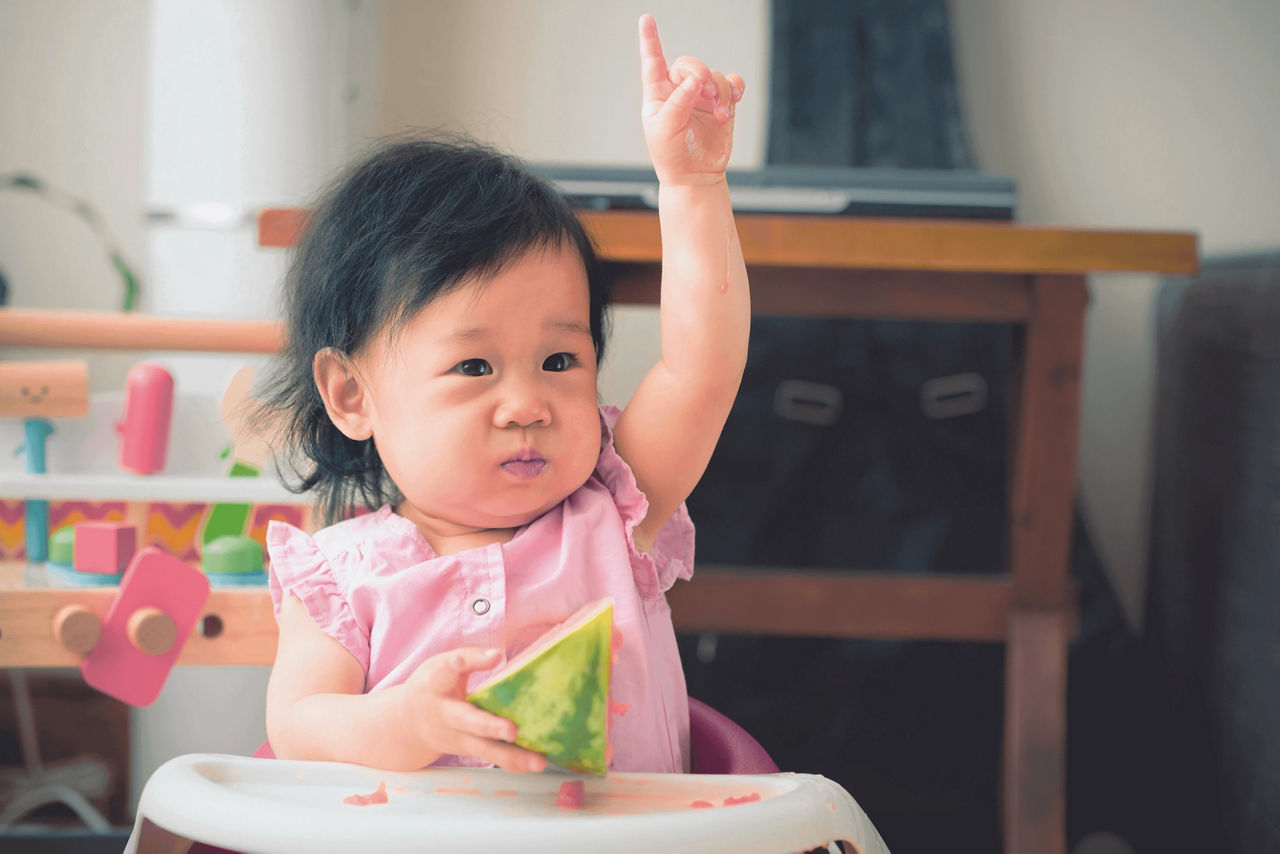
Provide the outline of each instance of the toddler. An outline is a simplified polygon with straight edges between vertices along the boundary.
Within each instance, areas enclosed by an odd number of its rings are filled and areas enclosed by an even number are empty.
[[[750,316],[748,287],[724,173],[731,149],[734,111],[745,84],[686,56],[667,66],[651,16],[640,19],[644,134],[660,184],[662,353],[623,412],[597,405],[597,370],[605,348],[606,283],[590,242],[567,202],[513,159],[471,142],[438,140],[393,143],[352,167],[314,208],[287,279],[287,346],[266,406],[284,413],[303,488],[315,491],[328,526],[313,536],[278,522],[269,528],[270,583],[280,638],[267,696],[267,731],[277,757],[354,762],[398,771],[445,763],[540,771],[546,759],[514,745],[515,724],[466,703],[465,691],[587,601],[612,596],[621,647],[613,672],[612,769],[657,772],[689,770],[688,707],[665,590],[693,569],[693,527],[682,504],[704,471],[736,394],[745,360]],[[339,522],[357,505],[373,511]]]

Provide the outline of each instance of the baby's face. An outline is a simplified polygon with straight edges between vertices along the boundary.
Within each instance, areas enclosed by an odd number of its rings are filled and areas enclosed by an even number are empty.
[[[559,503],[587,480],[596,465],[601,437],[596,388],[596,361],[590,326],[588,285],[583,263],[573,247],[534,252],[518,258],[492,280],[466,284],[427,305],[389,344],[385,339],[358,358],[371,398],[373,438],[385,466],[406,500],[398,510],[427,534],[451,536],[478,530],[514,528],[527,523]]]

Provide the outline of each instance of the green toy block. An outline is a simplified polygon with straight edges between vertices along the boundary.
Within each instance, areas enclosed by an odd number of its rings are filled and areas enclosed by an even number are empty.
[[[246,503],[220,503],[212,506],[203,527],[201,538],[203,547],[223,536],[243,534],[251,511],[251,505]],[[258,468],[250,464],[237,460],[232,462],[229,477],[257,477],[260,473]]]
[[[234,575],[262,572],[264,564],[263,548],[255,539],[241,535],[224,535],[205,544],[202,553],[201,570],[207,574]]]
[[[59,566],[74,567],[74,525],[65,525],[54,532],[49,536],[48,562]]]

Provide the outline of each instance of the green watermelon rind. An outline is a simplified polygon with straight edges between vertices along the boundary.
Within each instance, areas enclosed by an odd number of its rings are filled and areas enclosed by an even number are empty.
[[[544,754],[553,764],[580,773],[604,775],[607,769],[608,706],[612,631],[612,608],[611,604],[578,628],[505,675],[489,681],[466,697],[479,707],[517,723],[516,745]]]

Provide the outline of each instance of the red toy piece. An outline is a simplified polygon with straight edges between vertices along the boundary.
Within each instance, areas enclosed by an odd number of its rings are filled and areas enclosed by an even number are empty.
[[[137,535],[136,526],[124,522],[104,521],[82,521],[74,524],[73,565],[78,572],[115,575],[123,572],[133,558],[137,545]]]
[[[133,706],[147,706],[155,700],[207,600],[210,587],[207,577],[197,569],[155,547],[147,547],[138,552],[126,570],[118,594],[107,611],[100,638],[82,662],[81,669],[85,681],[94,688]]]
[[[130,370],[126,382],[126,399],[123,420],[116,426],[121,435],[119,466],[124,470],[140,474],[152,474],[164,470],[173,404],[174,382],[172,376],[164,367],[156,363],[142,362]]]

